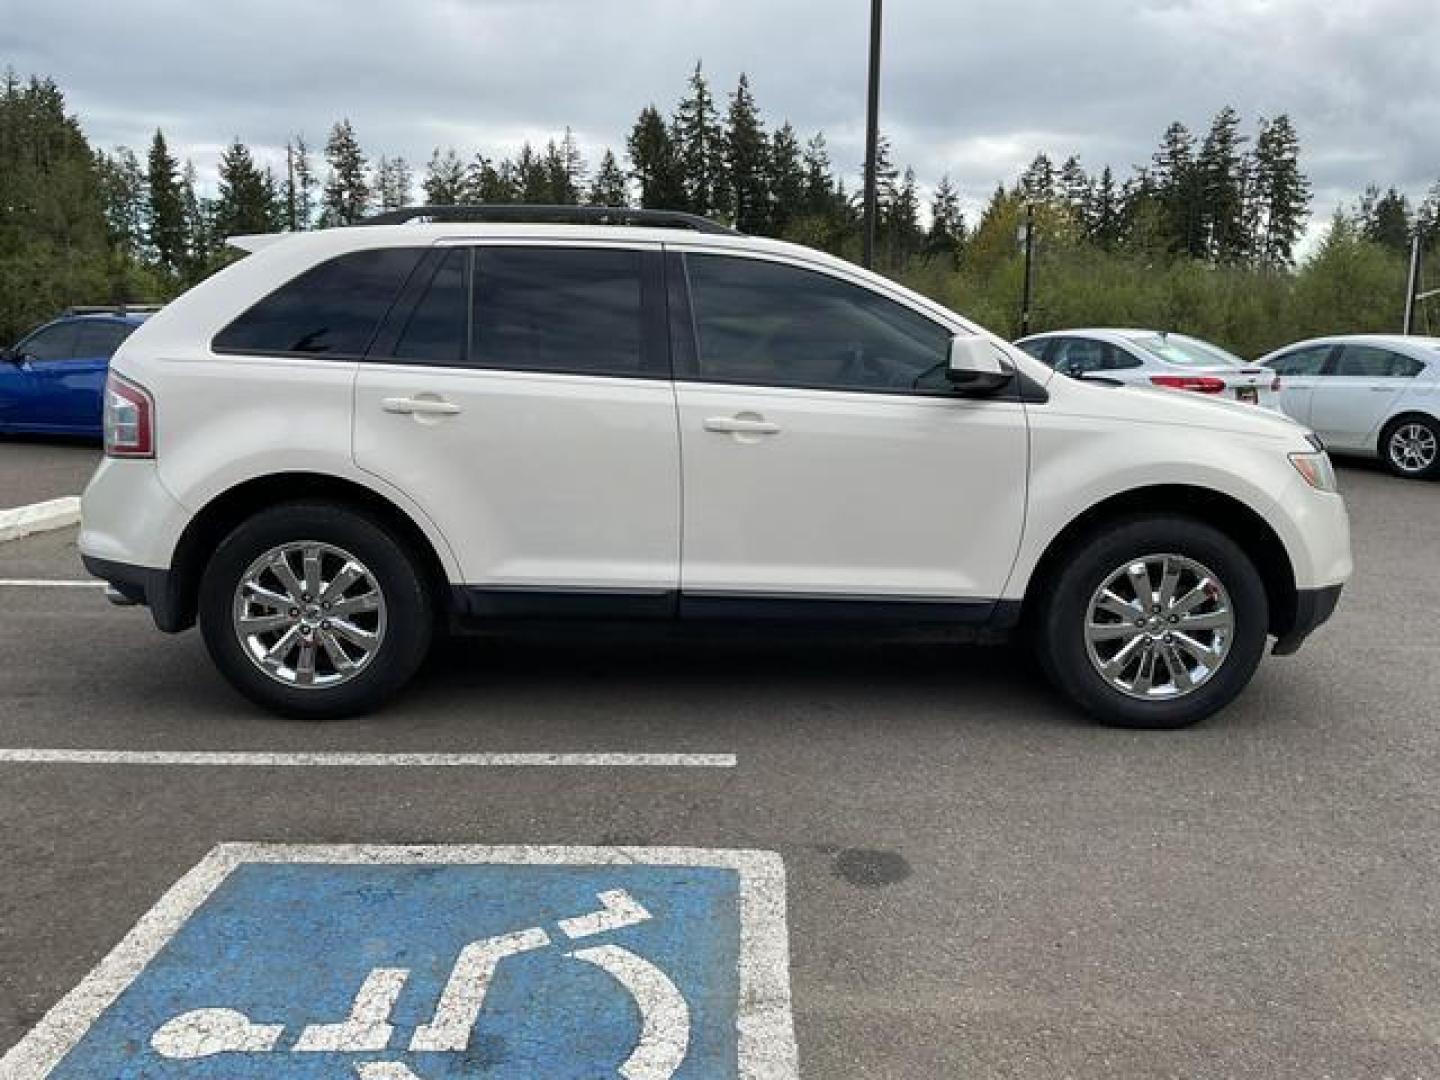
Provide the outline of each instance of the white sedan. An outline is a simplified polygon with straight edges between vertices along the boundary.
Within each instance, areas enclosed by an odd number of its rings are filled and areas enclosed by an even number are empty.
[[[1282,383],[1281,410],[1316,432],[1333,452],[1380,458],[1391,471],[1406,478],[1428,478],[1440,475],[1440,338],[1392,335],[1351,335],[1312,339],[1283,347],[1257,361],[1277,373]]]
[[[1125,384],[1184,390],[1279,409],[1280,380],[1273,371],[1245,361],[1217,345],[1182,334],[1151,330],[1119,329],[1076,329],[1032,335],[1016,342],[1017,346],[1061,373],[1074,377],[1111,381]]]

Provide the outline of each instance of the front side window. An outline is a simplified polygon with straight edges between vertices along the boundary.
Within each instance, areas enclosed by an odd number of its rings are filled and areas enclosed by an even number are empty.
[[[396,359],[443,366],[460,365],[465,362],[470,253],[467,249],[456,248],[445,253],[434,273],[425,292],[410,315],[393,349]]]
[[[1065,338],[1058,341],[1051,355],[1052,363],[1056,370],[1066,375],[1079,376],[1097,372],[1112,371],[1142,366],[1140,360],[1111,343],[1088,338]]]
[[[1365,345],[1345,345],[1342,350],[1336,365],[1335,374],[1341,376],[1376,378],[1413,377],[1424,367],[1418,360],[1383,348]]]
[[[355,252],[322,262],[274,291],[251,307],[215,337],[212,347],[220,352],[347,357],[363,357],[376,330],[424,252],[417,248],[387,248]]]
[[[698,349],[695,378],[705,381],[842,390],[901,392],[942,388],[952,331],[874,292],[820,273],[772,262],[726,256],[686,255]]]
[[[1269,361],[1267,366],[1280,375],[1296,377],[1320,375],[1332,347],[1328,345],[1305,347],[1288,352]]]
[[[1019,348],[1035,359],[1044,362],[1046,358],[1046,351],[1051,339],[1037,339],[1017,343]]]
[[[616,376],[646,376],[642,273],[644,253],[637,250],[542,247],[496,247],[476,249],[469,363],[478,367],[524,371],[541,371]]]
[[[36,361],[47,361],[71,359],[76,355],[74,350],[78,328],[73,322],[41,329],[22,343],[17,350],[20,355]]]

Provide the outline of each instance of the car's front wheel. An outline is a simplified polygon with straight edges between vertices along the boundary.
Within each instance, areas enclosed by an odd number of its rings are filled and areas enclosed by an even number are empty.
[[[1124,727],[1175,728],[1198,722],[1228,704],[1248,684],[1264,651],[1269,617],[1265,588],[1253,563],[1229,536],[1196,520],[1166,516],[1138,516],[1092,529],[1063,553],[1059,569],[1044,583],[1036,629],[1036,646],[1043,669],[1058,688],[1098,720]]]
[[[1405,478],[1426,479],[1440,476],[1440,423],[1426,416],[1401,417],[1387,426],[1381,435],[1380,446],[1381,457],[1390,471]]]
[[[429,647],[433,620],[431,597],[422,573],[403,544],[381,522],[348,507],[316,502],[295,502],[270,508],[242,522],[219,544],[203,575],[199,600],[199,623],[212,659],[235,687],[258,704],[290,717],[320,720],[359,714],[379,705],[410,680]]]

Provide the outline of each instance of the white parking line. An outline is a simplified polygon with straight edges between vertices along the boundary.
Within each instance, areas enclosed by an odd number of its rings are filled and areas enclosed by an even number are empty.
[[[65,527],[78,523],[80,519],[80,497],[69,496],[13,508],[0,509],[0,542],[18,539],[31,534]]]
[[[106,583],[99,580],[85,579],[0,579],[0,587],[27,588],[103,588]]]
[[[291,767],[631,767],[668,768],[736,768],[737,760],[735,754],[693,753],[553,752],[401,753],[343,752],[147,751],[19,748],[0,750],[0,764],[24,764]]]

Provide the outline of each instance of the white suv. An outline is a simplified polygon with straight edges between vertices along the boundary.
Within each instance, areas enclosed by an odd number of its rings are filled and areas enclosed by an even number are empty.
[[[164,308],[114,357],[106,399],[106,458],[85,493],[80,550],[116,600],[147,603],[161,631],[199,626],[214,661],[243,694],[286,715],[325,719],[373,708],[413,676],[437,628],[497,629],[540,620],[703,621],[941,630],[1025,629],[1054,684],[1101,720],[1137,727],[1179,727],[1220,709],[1248,683],[1271,634],[1287,654],[1332,613],[1351,567],[1347,516],[1321,445],[1293,421],[1248,406],[1070,380],[941,306],[837,258],[675,214],[572,210],[573,224],[497,221],[500,211],[417,209],[368,226],[244,240],[251,254]]]

